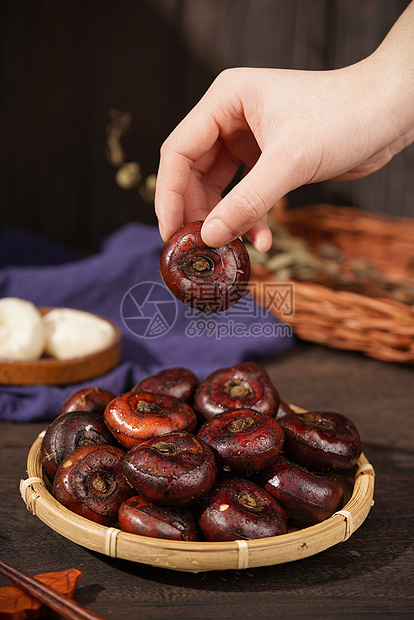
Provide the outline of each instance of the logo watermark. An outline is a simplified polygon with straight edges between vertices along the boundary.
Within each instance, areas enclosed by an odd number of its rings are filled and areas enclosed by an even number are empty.
[[[249,285],[249,293],[245,294],[240,300],[229,308],[216,314],[185,306],[184,318],[188,320],[184,330],[186,336],[192,338],[207,337],[219,340],[228,337],[232,338],[263,337],[290,337],[293,333],[292,327],[287,320],[294,315],[294,283],[254,282]],[[181,304],[164,284],[149,281],[133,285],[122,298],[120,309],[122,320],[126,328],[137,337],[147,339],[156,338],[166,335],[175,325]],[[214,308],[216,301],[211,296],[211,288],[207,285],[202,291],[202,299],[206,304],[206,308]],[[269,313],[281,319],[281,323],[269,320]],[[260,305],[254,299],[260,300]]]
[[[140,338],[150,339],[157,338],[166,334],[171,330],[175,323],[178,315],[177,300],[172,294],[164,285],[150,281],[137,284],[129,289],[121,301],[120,312],[123,323],[128,330],[136,336]]]
[[[285,320],[293,316],[295,312],[294,301],[294,283],[290,282],[285,283],[263,282],[254,282],[249,285],[249,293],[244,295],[239,301],[226,310],[220,312],[219,315],[225,317],[236,317],[267,318],[269,313],[273,314]],[[207,285],[204,287],[200,287],[201,292],[200,296],[201,302],[207,308],[214,308],[217,303],[212,296],[211,288]],[[187,307],[185,316],[191,319],[202,317],[206,318],[206,312]],[[224,301],[231,303],[232,300],[224,297]],[[260,299],[260,304],[255,302],[255,299]],[[207,295],[210,290],[210,297]]]
[[[212,319],[197,319],[190,322],[185,331],[186,336],[191,338],[204,337],[215,338],[217,341],[227,337],[235,338],[264,337],[291,337],[293,334],[292,325],[285,323],[260,322],[248,324],[240,322],[236,322],[232,319],[226,322],[218,322]]]

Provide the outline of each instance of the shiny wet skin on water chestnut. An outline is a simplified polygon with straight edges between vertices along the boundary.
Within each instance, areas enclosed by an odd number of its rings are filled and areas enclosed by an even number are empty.
[[[253,409],[242,408],[237,410],[227,411],[217,415],[205,422],[198,432],[197,436],[202,439],[212,448],[218,464],[226,473],[238,474],[249,476],[262,470],[276,460],[283,446],[284,436],[282,428],[274,418]]]
[[[61,464],[56,473],[53,485],[53,494],[56,499],[69,509],[77,514],[102,525],[111,526],[117,523],[119,506],[135,492],[122,473],[122,466],[124,451],[118,447],[107,445],[90,445],[78,449],[71,453]]]
[[[217,370],[209,375],[197,388],[194,399],[194,408],[203,419],[209,419],[224,411],[245,408],[253,409],[274,417],[279,407],[280,399],[278,392],[272,383],[266,371],[259,364],[251,362],[243,362],[231,367]]]
[[[244,362],[229,368],[220,368],[200,382],[191,370],[172,368],[143,379],[130,391],[116,396],[107,404],[104,414],[74,411],[59,415],[51,426],[59,424],[66,415],[78,416],[93,415],[103,423],[115,445],[87,445],[69,454],[59,466],[59,474],[54,491],[59,502],[89,519],[131,531],[139,529],[142,535],[184,540],[230,540],[239,537],[246,540],[283,534],[287,527],[319,522],[342,508],[344,499],[342,472],[352,475],[362,450],[361,441],[355,425],[345,415],[329,412],[296,413],[280,397],[265,370],[258,363]],[[134,436],[118,432],[109,413],[115,404],[119,420],[126,416],[121,426],[130,426]],[[177,390],[188,402],[160,391]],[[119,505],[121,482],[126,485],[126,496]],[[69,480],[76,481],[72,494],[66,491]],[[68,439],[69,450],[77,445],[75,437]],[[126,520],[118,512],[124,503]],[[131,445],[118,445],[116,438],[122,439]],[[144,385],[149,391],[135,391]],[[103,459],[96,458],[101,448]]]
[[[160,273],[165,284],[175,297],[187,305],[202,312],[213,313],[224,311],[236,303],[245,294],[250,276],[250,259],[246,248],[241,240],[237,239],[226,245],[215,248],[206,245],[201,238],[202,221],[197,221],[189,224],[180,229],[167,241],[162,250],[160,258]]]

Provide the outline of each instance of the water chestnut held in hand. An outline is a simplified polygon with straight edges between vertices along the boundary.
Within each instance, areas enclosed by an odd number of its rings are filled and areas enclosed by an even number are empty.
[[[216,248],[205,245],[201,237],[202,221],[195,221],[181,228],[167,241],[162,250],[160,258],[160,273],[165,284],[178,299],[187,305],[200,311],[212,313],[224,311],[236,303],[245,293],[250,275],[250,259],[246,248],[241,240],[237,239],[226,245]]]

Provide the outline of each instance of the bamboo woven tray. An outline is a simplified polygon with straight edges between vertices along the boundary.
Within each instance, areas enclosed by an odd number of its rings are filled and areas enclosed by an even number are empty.
[[[70,385],[93,379],[108,372],[119,364],[121,353],[121,332],[115,323],[99,315],[95,315],[109,323],[114,329],[114,340],[110,345],[95,353],[81,357],[65,360],[60,360],[50,357],[42,357],[36,360],[28,361],[0,360],[0,384],[7,385]],[[40,312],[44,315],[52,308],[39,307]]]
[[[381,291],[381,286],[370,290],[360,284],[355,291],[338,289],[323,283],[291,277],[286,280],[292,288],[294,298],[289,316],[272,302],[276,290],[285,284],[264,264],[253,265],[250,291],[260,304],[267,308],[279,319],[290,324],[298,338],[340,349],[358,351],[374,358],[386,361],[414,364],[414,306],[412,302],[414,287],[414,220],[374,215],[352,207],[337,207],[327,204],[318,204],[288,210],[286,200],[276,204],[271,213],[271,221],[276,227],[279,223],[295,238],[305,241],[310,251],[317,253],[322,244],[336,247],[343,259],[371,266],[380,276],[391,297]],[[403,288],[411,291],[407,301],[400,301]]]
[[[20,483],[20,492],[29,510],[51,528],[66,538],[84,547],[108,556],[174,570],[193,573],[216,570],[241,569],[279,564],[297,560],[316,554],[347,539],[365,520],[373,503],[375,470],[362,453],[359,460],[354,478],[351,482],[347,502],[343,509],[321,523],[274,537],[256,540],[227,542],[190,542],[165,540],[130,534],[113,527],[109,528],[92,522],[66,509],[51,495],[43,475],[40,453],[43,432],[38,437],[29,451],[27,463],[28,478]]]

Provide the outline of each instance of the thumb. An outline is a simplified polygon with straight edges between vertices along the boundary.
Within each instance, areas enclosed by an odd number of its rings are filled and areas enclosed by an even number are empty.
[[[265,220],[265,216],[275,203],[292,189],[287,179],[279,174],[277,160],[274,156],[262,154],[253,168],[216,206],[206,218],[201,231],[202,238],[205,243],[213,247],[224,245],[252,230],[256,232],[254,244],[261,251],[267,251],[270,238]]]

